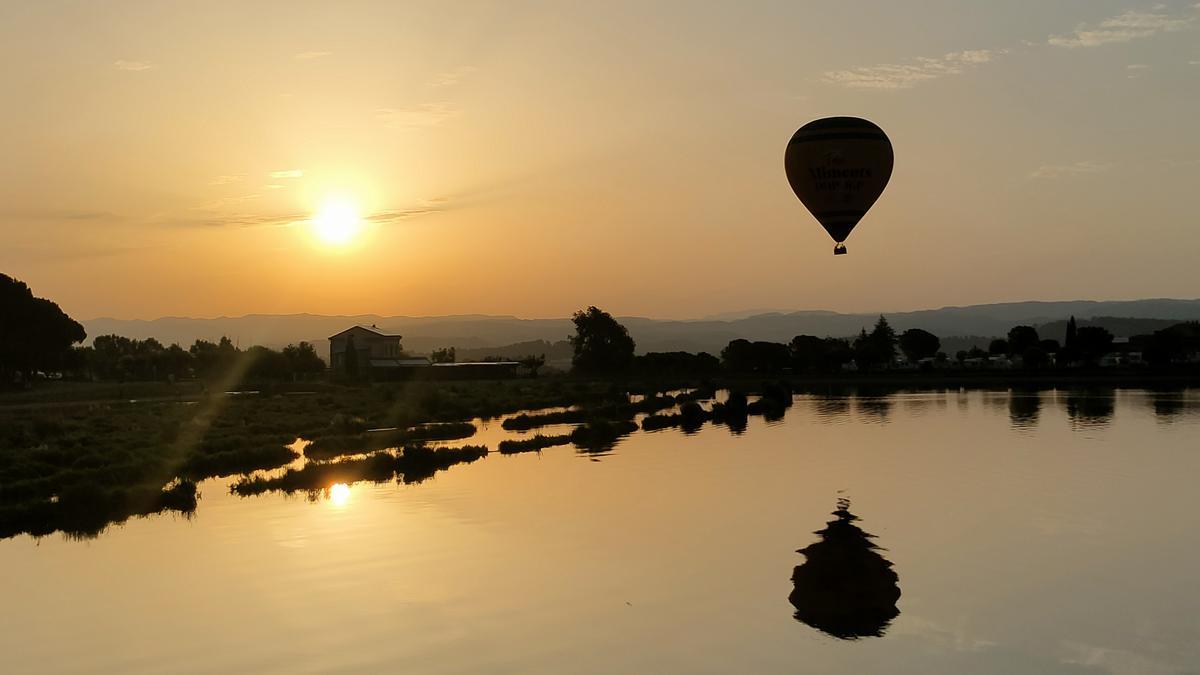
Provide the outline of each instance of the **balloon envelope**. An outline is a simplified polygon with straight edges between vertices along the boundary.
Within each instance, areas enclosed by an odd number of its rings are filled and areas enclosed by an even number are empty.
[[[893,168],[893,152],[891,144],[885,133],[873,122],[853,117],[832,117],[812,121],[800,128],[789,141],[785,154],[785,168],[790,185],[797,196],[837,243],[835,253],[845,252],[842,244],[886,187]]]

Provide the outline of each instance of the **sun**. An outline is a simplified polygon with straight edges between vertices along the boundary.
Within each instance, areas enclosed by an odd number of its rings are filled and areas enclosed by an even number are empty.
[[[325,200],[318,211],[311,220],[312,231],[319,242],[330,247],[340,247],[348,245],[358,237],[362,230],[362,220],[357,206],[354,201],[344,198],[330,198]]]

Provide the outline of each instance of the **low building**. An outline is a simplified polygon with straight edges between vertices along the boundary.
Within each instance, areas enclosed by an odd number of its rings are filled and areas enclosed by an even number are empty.
[[[431,365],[430,374],[438,379],[507,379],[515,377],[522,366],[519,362],[511,361],[482,361],[478,362],[438,363]]]
[[[394,372],[399,370],[429,366],[429,360],[424,358],[412,358],[404,353],[401,346],[401,336],[383,332],[375,326],[356,325],[329,337],[330,347],[330,369],[336,375],[347,375],[350,366],[356,369],[360,375],[370,376],[377,371]],[[354,357],[348,356],[353,349]]]

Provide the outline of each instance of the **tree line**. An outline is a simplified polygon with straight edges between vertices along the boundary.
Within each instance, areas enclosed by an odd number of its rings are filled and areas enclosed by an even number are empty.
[[[70,359],[75,367],[71,369],[76,375],[89,379],[124,381],[131,380],[177,380],[193,378],[212,379],[233,371],[250,380],[282,380],[307,379],[325,372],[325,365],[310,342],[301,342],[276,350],[257,345],[244,350],[239,348],[226,336],[216,342],[197,340],[186,350],[176,343],[166,347],[153,337],[141,340],[114,335],[97,336],[91,346],[74,348]]]
[[[635,355],[635,343],[625,327],[607,313],[593,306],[575,313],[572,318],[577,333],[569,338],[574,351],[573,370],[583,374],[629,373],[650,374],[684,373],[706,375],[724,372],[775,376],[782,373],[831,374],[842,372],[850,365],[861,371],[881,371],[902,365],[932,368],[949,364],[951,358],[941,350],[941,339],[929,331],[914,328],[898,333],[882,314],[870,331],[863,329],[853,339],[797,335],[788,343],[734,339],[716,356],[706,353],[660,352]],[[991,340],[986,351],[979,347],[956,352],[955,361],[962,366],[972,359],[1003,357],[1031,371],[1048,367],[1093,367],[1114,350],[1114,335],[1101,326],[1077,326],[1074,316],[1070,318],[1064,343],[1040,337],[1034,326],[1018,325],[1009,330],[1006,337]],[[1125,352],[1139,351],[1145,364],[1155,367],[1166,367],[1186,361],[1200,351],[1200,322],[1186,322],[1130,339]]]

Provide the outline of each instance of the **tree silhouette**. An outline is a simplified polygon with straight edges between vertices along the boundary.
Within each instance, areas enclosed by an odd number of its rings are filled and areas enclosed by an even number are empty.
[[[922,359],[936,356],[941,346],[940,339],[935,335],[922,329],[914,328],[904,331],[899,338],[899,347],[909,362],[916,363]]]
[[[72,345],[86,339],[86,333],[81,325],[72,319],[54,302],[34,296],[26,283],[0,273],[0,338],[0,375],[4,382],[11,382],[18,372],[26,379],[36,371],[60,370]]]
[[[517,359],[519,363],[530,371],[530,377],[535,378],[537,377],[539,369],[544,366],[546,358],[544,353],[539,356],[529,355]]]
[[[1093,364],[1110,351],[1114,336],[1105,328],[1098,326],[1085,326],[1078,329],[1075,340],[1075,350],[1081,360]]]
[[[288,361],[290,372],[304,376],[321,373],[325,371],[325,363],[317,354],[312,344],[304,341],[297,344],[289,345],[283,349],[283,354]]]
[[[1013,355],[1023,355],[1030,349],[1039,346],[1039,336],[1037,331],[1034,327],[1026,325],[1018,325],[1009,330],[1007,338],[1009,353]]]
[[[863,370],[868,370],[879,367],[887,367],[891,365],[895,355],[896,334],[882,314],[870,334],[863,329],[853,343],[854,359],[859,368]]]
[[[635,345],[634,341],[629,335],[627,329],[607,313],[591,305],[585,310],[578,311],[573,314],[572,320],[576,328],[576,334],[569,339],[574,349],[573,367],[580,372],[594,374],[620,372],[627,368],[633,360]]]

